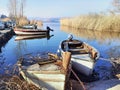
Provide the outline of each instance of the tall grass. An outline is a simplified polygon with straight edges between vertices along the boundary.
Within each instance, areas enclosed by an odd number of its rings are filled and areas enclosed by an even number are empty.
[[[39,20],[30,20],[26,18],[28,17],[19,17],[18,19],[17,17],[16,24],[17,22],[17,27],[21,27],[25,25],[31,24],[32,25],[37,24],[40,28],[43,24],[43,22]]]
[[[67,26],[72,28],[79,29],[87,29],[92,30],[107,31],[113,31],[120,32],[120,15],[103,15],[95,14],[93,15],[87,15],[81,16],[70,18],[62,18],[60,21],[61,25]]]
[[[24,25],[29,24],[29,20],[25,17],[19,17],[18,19],[17,17],[16,24],[17,22],[17,27],[22,27]]]

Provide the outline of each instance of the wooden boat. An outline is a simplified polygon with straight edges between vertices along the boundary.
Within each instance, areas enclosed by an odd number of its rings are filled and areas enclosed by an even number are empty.
[[[45,30],[35,29],[27,29],[15,28],[14,30],[15,34],[20,35],[45,35],[49,34],[50,31],[49,30]]]
[[[15,41],[22,40],[37,39],[47,38],[48,40],[53,36],[55,35],[28,35],[20,36],[21,35],[15,37]]]
[[[84,74],[84,75],[88,76],[92,75],[95,62],[99,57],[99,52],[93,47],[84,42],[74,39],[67,39],[69,40],[64,40],[61,42],[59,47],[60,53],[62,53],[66,51],[72,52],[71,53],[71,55],[72,67],[80,73]]]
[[[18,66],[20,73],[23,77],[26,80],[30,83],[34,84],[35,85],[41,89],[50,90],[65,90],[65,87],[69,79],[69,77],[71,69],[70,61],[71,53],[69,52],[65,52],[63,55],[63,61],[62,61],[58,58],[57,57],[57,56],[53,54],[49,54],[50,58],[47,60],[44,59],[44,58],[40,60],[36,63],[30,65],[29,63],[28,65],[28,61],[30,64],[31,62],[27,60],[26,61],[24,64],[25,59],[20,59],[18,62]]]
[[[49,27],[47,26],[46,30],[38,29],[33,28],[29,26],[27,27],[19,28],[15,28],[14,30],[15,34],[20,35],[47,35],[51,32],[49,31],[54,31]]]

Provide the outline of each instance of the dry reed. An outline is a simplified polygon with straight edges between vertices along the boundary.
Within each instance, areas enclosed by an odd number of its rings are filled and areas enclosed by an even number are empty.
[[[19,79],[21,78],[15,75],[11,77],[9,77],[5,76],[1,78],[0,79],[0,90],[41,90],[39,88],[32,84],[30,84],[25,81],[21,79]]]
[[[43,22],[39,20],[32,20],[31,19],[30,24],[37,24],[37,26],[41,27],[43,24]]]
[[[29,25],[28,24],[32,25],[37,24],[40,28],[43,24],[42,21],[38,20],[28,20],[27,17],[21,17],[17,18],[16,22],[17,20],[16,24],[17,22],[17,27],[21,27],[25,25]]]
[[[77,17],[69,18],[64,18],[60,20],[61,25],[67,26],[72,28],[79,29],[87,29],[91,30],[106,31],[111,31],[120,32],[120,15],[104,15],[94,14],[92,15],[86,15]]]
[[[23,27],[21,26],[25,25],[29,24],[29,20],[25,17],[21,17],[17,19],[17,27]]]

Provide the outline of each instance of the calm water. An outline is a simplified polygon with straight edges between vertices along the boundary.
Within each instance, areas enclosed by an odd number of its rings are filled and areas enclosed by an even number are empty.
[[[50,26],[50,27],[55,30],[49,34],[54,35],[49,39],[45,38],[41,38],[35,39],[25,40],[15,41],[16,36],[13,36],[6,45],[2,48],[2,52],[0,54],[0,70],[3,70],[3,67],[6,66],[11,66],[11,67],[16,63],[18,58],[26,54],[34,54],[34,55],[38,53],[44,53],[49,52],[56,53],[59,46],[60,41],[61,41],[67,38],[70,33],[74,35],[74,38],[76,38],[84,41],[95,47],[95,48],[99,50],[100,54],[100,57],[106,58],[110,58],[112,57],[116,58],[120,57],[120,33],[115,33],[97,32],[81,30],[75,30],[77,31],[64,27],[60,27],[60,24],[58,23],[44,23],[44,29],[46,26]],[[111,64],[107,62],[109,61],[104,62],[99,60],[97,63],[98,63],[98,67],[100,65],[104,65],[109,67],[110,65]],[[98,70],[98,69],[99,68],[95,69]]]

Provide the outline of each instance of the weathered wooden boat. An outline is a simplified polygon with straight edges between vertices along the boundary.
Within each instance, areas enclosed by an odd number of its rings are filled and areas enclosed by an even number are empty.
[[[30,65],[29,63],[28,65],[28,62],[31,63],[30,61],[27,60],[25,61],[28,61],[26,64],[26,62],[24,63],[25,60],[23,59],[20,59],[18,62],[19,71],[21,75],[22,75],[24,79],[40,88],[40,89],[51,90],[65,90],[65,87],[69,79],[70,74],[71,70],[70,60],[71,56],[71,53],[70,52],[67,52],[63,53],[63,58],[61,62],[60,58],[57,58],[57,56],[53,54],[49,54],[50,58],[45,60],[43,57],[43,60],[41,59],[36,63]]]
[[[46,35],[42,34],[44,35],[27,35],[21,36],[19,35],[15,37],[15,41],[22,40],[35,39],[40,39],[45,38],[49,39],[53,36],[55,35]]]
[[[99,52],[93,47],[84,42],[74,39],[71,39],[74,37],[72,37],[67,40],[63,40],[60,44],[59,48],[60,52],[58,53],[62,53],[66,51],[72,52],[71,53],[71,55],[72,67],[80,73],[84,74],[84,75],[88,76],[92,75],[93,71],[94,65],[96,61],[99,57]]]

